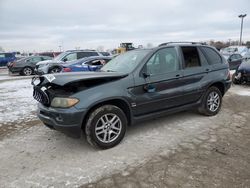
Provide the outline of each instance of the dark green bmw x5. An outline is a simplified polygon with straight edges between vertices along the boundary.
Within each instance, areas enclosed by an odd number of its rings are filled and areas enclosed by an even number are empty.
[[[222,98],[226,91],[230,88],[231,82],[228,64],[215,48],[206,45],[195,43],[165,43],[153,49],[143,49],[133,50],[118,56],[109,62],[98,72],[65,73],[51,74],[33,78],[32,83],[34,86],[34,98],[39,102],[38,109],[38,116],[44,124],[50,128],[63,132],[71,136],[80,137],[83,131],[86,135],[89,143],[104,149],[110,148],[118,144],[123,138],[126,131],[126,127],[140,121],[166,115],[166,114],[193,108],[197,108],[200,113],[210,116],[215,115],[219,112],[222,102]]]

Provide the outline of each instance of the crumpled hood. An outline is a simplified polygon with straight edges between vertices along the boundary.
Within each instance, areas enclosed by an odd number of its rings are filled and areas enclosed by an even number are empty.
[[[129,74],[120,73],[116,72],[76,72],[72,73],[67,73],[49,74],[43,75],[45,83],[51,82],[49,83],[55,84],[61,86],[75,82],[86,80],[102,79],[115,78],[120,78],[125,77]]]

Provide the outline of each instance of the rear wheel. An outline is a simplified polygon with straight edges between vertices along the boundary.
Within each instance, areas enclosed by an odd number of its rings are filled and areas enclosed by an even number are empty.
[[[199,109],[198,109],[200,113],[205,115],[210,116],[216,115],[219,111],[221,107],[222,101],[222,95],[220,90],[216,87],[212,86],[206,92],[203,98],[202,103]]]
[[[112,105],[104,105],[94,110],[90,115],[87,121],[85,129],[87,140],[90,144],[98,147],[103,149],[107,149],[115,146],[120,143],[124,136],[126,131],[127,124],[127,120],[126,116],[122,110],[116,106]]]
[[[30,76],[32,73],[33,75],[33,69],[30,67],[24,67],[22,71],[21,70],[21,75]]]

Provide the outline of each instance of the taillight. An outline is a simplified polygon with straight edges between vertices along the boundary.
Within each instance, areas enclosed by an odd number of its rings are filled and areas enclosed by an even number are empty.
[[[232,75],[231,74],[230,69],[228,69],[227,76],[227,80],[231,80],[232,79]]]
[[[67,67],[68,68],[63,68],[63,72],[71,72],[71,69]]]
[[[12,67],[16,65],[16,64],[17,63],[13,62],[11,63],[10,64],[11,68]]]

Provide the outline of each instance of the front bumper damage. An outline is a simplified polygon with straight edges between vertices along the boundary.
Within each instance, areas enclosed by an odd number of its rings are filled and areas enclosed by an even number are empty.
[[[58,109],[50,107],[47,107],[39,103],[38,106],[38,116],[41,121],[48,127],[59,131],[71,137],[78,138],[82,137],[81,136],[82,130],[82,126],[83,118],[85,114],[86,110],[78,110],[77,108],[73,107],[66,109]]]

